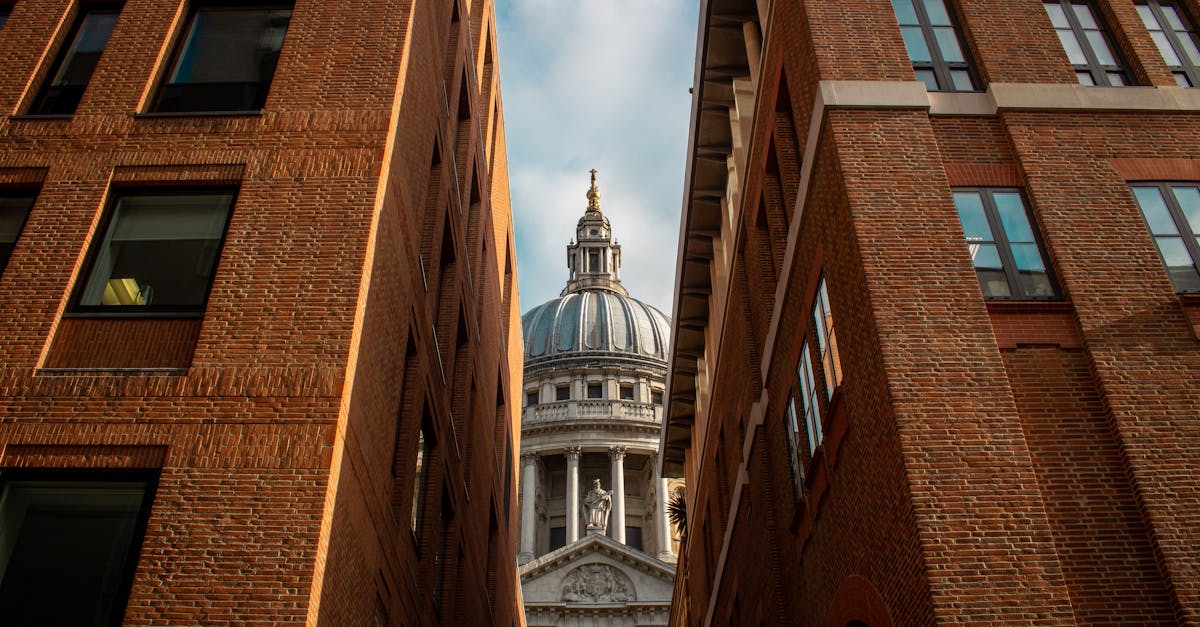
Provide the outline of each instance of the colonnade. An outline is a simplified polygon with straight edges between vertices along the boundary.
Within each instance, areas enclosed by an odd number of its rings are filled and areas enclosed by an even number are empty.
[[[537,525],[536,508],[539,453],[526,453],[521,456],[522,466],[521,542],[518,557],[519,564],[528,562],[536,556],[536,539]],[[583,498],[579,491],[579,465],[583,452],[577,445],[565,449],[563,453],[566,461],[566,482],[565,505],[566,541],[568,545],[579,540],[582,536],[580,509]],[[613,446],[608,448],[611,464],[611,513],[609,520],[613,539],[622,543],[626,543],[626,500],[624,463],[627,451],[625,446]],[[655,526],[657,535],[658,554],[660,558],[670,557],[672,542],[666,510],[667,492],[668,487],[666,478],[658,478],[656,482]]]

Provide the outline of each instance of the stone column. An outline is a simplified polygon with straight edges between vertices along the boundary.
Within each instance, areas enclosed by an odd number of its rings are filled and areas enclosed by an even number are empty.
[[[537,453],[524,453],[521,457],[523,471],[522,483],[521,540],[519,553],[517,557],[519,565],[534,559],[534,547],[536,535],[535,511],[537,472]]]
[[[626,543],[624,472],[623,463],[626,451],[624,446],[614,446],[609,448],[612,467],[612,496],[611,523],[613,527],[613,539],[621,543]]]
[[[658,527],[659,537],[658,542],[659,546],[658,553],[659,560],[673,559],[674,555],[672,551],[673,545],[669,518],[667,512],[667,506],[670,496],[667,478],[658,478],[658,484],[659,502],[658,506],[659,512],[659,522]]]
[[[577,541],[580,535],[579,522],[580,517],[579,512],[580,505],[579,486],[579,462],[581,455],[581,448],[576,446],[566,448],[565,455],[567,463],[566,488],[566,541],[568,545]]]

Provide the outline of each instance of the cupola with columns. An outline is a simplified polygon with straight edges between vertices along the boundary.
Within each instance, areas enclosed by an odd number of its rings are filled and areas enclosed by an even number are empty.
[[[561,295],[589,290],[597,290],[629,295],[621,284],[619,273],[621,261],[621,246],[613,240],[611,227],[608,218],[601,212],[600,201],[601,194],[597,185],[596,172],[594,168],[591,172],[591,186],[587,193],[588,205],[584,214],[577,223],[576,237],[567,248],[568,263],[570,278]]]

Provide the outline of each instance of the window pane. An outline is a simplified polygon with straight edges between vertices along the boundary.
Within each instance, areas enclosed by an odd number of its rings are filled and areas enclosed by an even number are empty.
[[[982,291],[985,297],[1008,297],[1012,295],[998,252],[995,245],[970,244],[969,247],[973,261],[980,283]]]
[[[1172,30],[1181,31],[1187,30],[1183,22],[1175,7],[1167,4],[1160,4],[1160,8],[1167,20],[1168,25]]]
[[[1072,3],[1071,7],[1080,24],[1085,29],[1098,29],[1099,27],[1095,19],[1089,6],[1085,3]]]
[[[1161,27],[1152,9],[1148,5],[1142,4],[1136,5],[1136,7],[1140,17],[1147,28],[1152,31],[1161,30]]]
[[[11,9],[10,7],[4,7],[0,9],[0,28],[2,28],[6,22],[9,16]]]
[[[1119,72],[1108,72],[1106,75],[1110,86],[1125,86],[1126,82],[1124,74]]]
[[[939,86],[935,75],[932,70],[922,69],[915,70],[915,75],[917,80],[924,83],[928,91],[939,91]]]
[[[953,28],[949,27],[939,27],[934,30],[936,40],[944,61],[950,63],[959,63],[964,61],[964,57],[960,48]]]
[[[31,112],[36,115],[74,114],[118,18],[118,13],[92,11],[82,15],[72,38],[37,103]]]
[[[950,19],[945,5],[944,0],[923,0],[924,7],[932,25],[936,26],[951,25]]]
[[[230,7],[200,8],[193,16],[180,52],[170,73],[159,106],[159,111],[235,111],[260,109],[264,103],[291,15],[289,8],[243,9]]]
[[[1056,31],[1071,64],[1074,65],[1087,65],[1087,59],[1079,42],[1072,31],[1060,29]]]
[[[233,202],[233,192],[188,194],[143,194],[126,196],[118,199],[109,225],[101,244],[94,254],[88,280],[79,303],[84,306],[157,306],[198,308],[203,305],[216,264],[218,250]]]
[[[893,7],[900,25],[918,25],[919,22],[912,4],[912,0],[892,0]]]
[[[105,626],[113,623],[123,609],[125,599],[120,596],[130,559],[136,554],[135,539],[139,530],[139,519],[148,484],[142,481],[43,481],[7,481],[0,499],[0,570],[4,574],[0,586],[0,612],[6,625],[14,627],[52,625]]]
[[[1070,29],[1070,24],[1062,7],[1057,2],[1049,3],[1043,4],[1046,10],[1053,26],[1057,29]]]
[[[953,196],[964,231],[966,238],[968,242],[992,242],[993,238],[984,210],[982,200],[978,192],[954,192]]]
[[[1191,81],[1184,72],[1174,72],[1173,75],[1175,78],[1177,85],[1184,87],[1192,87]]]
[[[952,70],[951,75],[954,85],[954,91],[973,91],[976,89],[969,72],[965,70]]]
[[[414,479],[410,521],[411,530],[415,533],[419,533],[421,508],[424,498],[424,479],[425,465],[428,458],[429,441],[426,437],[424,425],[418,432],[418,439],[414,470]]]
[[[994,201],[1006,235],[1010,243],[1034,241],[1033,233],[1029,223],[1026,209],[1019,194],[1008,192],[995,192],[992,197]]]
[[[920,27],[902,27],[902,33],[910,59],[912,62],[931,62],[931,57],[923,33]]]
[[[1095,86],[1094,79],[1089,71],[1077,71],[1076,74],[1080,84],[1087,86]]]
[[[10,195],[0,195],[0,244],[15,242],[28,213],[34,201],[35,195],[31,193],[14,193]],[[4,261],[0,259],[0,266]]]
[[[1200,49],[1198,49],[1195,40],[1194,35],[1190,33],[1181,33],[1179,38],[1184,50],[1184,54],[1193,65],[1200,65]]]
[[[1098,31],[1087,31],[1086,35],[1093,52],[1101,65],[1116,65],[1116,62],[1102,33]]]
[[[1182,239],[1177,237],[1158,237],[1156,241],[1171,280],[1177,291],[1194,291],[1200,288],[1200,277]]]
[[[1191,186],[1171,187],[1175,197],[1193,234],[1200,235],[1200,189]]]
[[[1179,57],[1176,54],[1165,34],[1162,32],[1151,32],[1151,35],[1165,62],[1169,66],[1180,66],[1181,64]]]
[[[1157,187],[1133,187],[1135,197],[1149,225],[1151,233],[1156,235],[1177,234],[1178,230]]]
[[[1018,271],[1023,272],[1029,271],[1044,272],[1046,268],[1042,257],[1036,244],[1031,243],[1027,244],[1014,244],[1010,247]]]

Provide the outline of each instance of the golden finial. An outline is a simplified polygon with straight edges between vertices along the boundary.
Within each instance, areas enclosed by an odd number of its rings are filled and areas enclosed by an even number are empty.
[[[600,207],[599,200],[601,196],[600,190],[598,190],[596,178],[597,170],[595,169],[590,170],[591,178],[591,185],[589,191],[587,192],[588,204],[587,212],[600,212]]]

